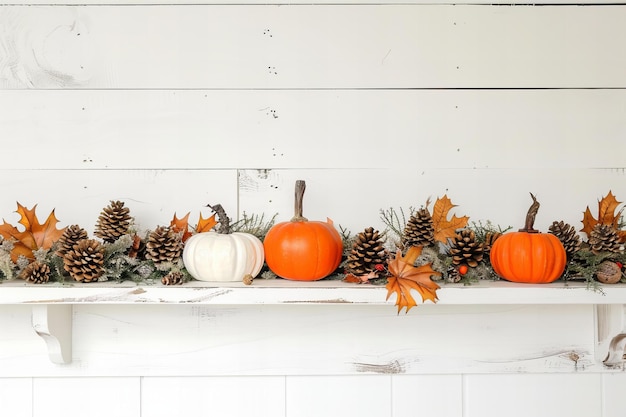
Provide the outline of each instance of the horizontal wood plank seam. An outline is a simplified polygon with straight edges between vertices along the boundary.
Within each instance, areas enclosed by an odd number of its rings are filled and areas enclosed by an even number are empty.
[[[177,6],[181,7],[212,6],[216,6],[220,7],[227,6],[239,7],[244,6],[288,6],[293,7],[304,6],[308,7],[313,6],[352,6],[356,7],[371,6],[458,6],[514,7],[566,7],[583,6],[587,7],[620,6],[626,6],[626,2],[613,3],[609,2],[596,3],[584,2],[578,3],[574,2],[566,3],[549,2],[543,3],[528,2],[512,3],[487,3],[475,2],[461,3],[457,2],[443,3],[430,2],[426,3],[399,2],[387,3],[352,3],[344,2],[340,3],[308,2],[299,3],[285,2],[278,2],[274,3],[93,3],[89,4],[79,3],[2,3],[0,6],[7,6],[14,7],[18,6],[73,7],[135,7],[139,6],[146,7],[164,7]]]
[[[67,88],[62,87],[48,88],[17,88],[13,87],[5,88],[0,88],[0,91],[115,91],[228,91],[552,91],[565,90],[569,91],[584,90],[626,90],[626,86],[600,87],[581,86],[561,87],[508,87],[503,87],[240,87],[153,87],[129,87],[75,88],[77,87]]]

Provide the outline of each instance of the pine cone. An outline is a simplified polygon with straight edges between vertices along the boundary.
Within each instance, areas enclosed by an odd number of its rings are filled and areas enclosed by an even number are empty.
[[[499,232],[487,232],[485,235],[485,240],[483,243],[483,253],[488,254],[490,254],[491,248],[496,240],[503,235]]]
[[[162,226],[158,226],[148,237],[146,247],[146,258],[151,260],[157,264],[167,262],[172,262],[181,257],[183,246],[180,234],[175,232],[168,227]]]
[[[64,268],[75,281],[82,282],[89,282],[96,281],[105,273],[104,262],[104,248],[102,244],[96,240],[92,239],[83,239],[74,245],[72,249],[63,256]]]
[[[128,233],[132,218],[129,214],[129,209],[125,207],[123,202],[119,201],[111,201],[110,205],[103,209],[98,219],[94,233],[94,235],[102,239],[106,242],[111,243],[115,242],[121,236]]]
[[[384,246],[383,239],[379,232],[371,227],[369,227],[357,235],[350,253],[347,259],[347,271],[357,276],[364,275],[374,271],[377,264],[385,264],[387,255]]]
[[[85,229],[82,228],[78,225],[69,225],[65,230],[62,235],[57,242],[58,244],[58,248],[56,253],[59,257],[63,257],[67,252],[71,250],[74,245],[79,241],[88,238],[88,235]]]
[[[412,246],[426,246],[434,244],[434,227],[431,215],[425,207],[415,212],[408,221],[402,236],[401,243],[404,248],[408,248]]]
[[[476,241],[475,233],[470,229],[462,229],[455,237],[449,249],[449,253],[452,257],[452,263],[456,265],[465,264],[471,267],[476,267],[480,261],[482,261],[484,255],[482,243]]]
[[[27,265],[24,269],[20,275],[20,277],[28,282],[39,284],[46,283],[49,281],[51,269],[47,264],[38,261],[34,261]]]
[[[598,223],[592,230],[588,242],[591,248],[592,252],[596,253],[605,251],[614,253],[621,252],[621,243],[616,229],[610,225],[602,224]]]
[[[564,248],[568,257],[570,257],[578,251],[581,247],[581,240],[579,235],[574,227],[562,221],[558,222],[554,221],[550,227],[549,225],[549,232],[557,237],[563,245]]]
[[[162,284],[165,285],[180,285],[182,284],[184,280],[184,276],[182,272],[177,271],[173,271],[171,272],[170,272],[161,279]]]

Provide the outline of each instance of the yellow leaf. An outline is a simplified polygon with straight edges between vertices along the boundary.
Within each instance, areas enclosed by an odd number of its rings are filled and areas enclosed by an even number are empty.
[[[456,206],[452,204],[450,199],[445,194],[442,198],[438,198],[434,204],[432,216],[434,231],[434,239],[443,243],[447,243],[448,239],[456,236],[456,231],[466,227],[469,219],[467,216],[459,217],[455,215],[452,216],[451,220],[448,220],[449,211]]]

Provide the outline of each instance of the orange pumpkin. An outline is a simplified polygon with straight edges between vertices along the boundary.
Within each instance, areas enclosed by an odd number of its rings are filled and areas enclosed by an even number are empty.
[[[310,221],[303,216],[302,202],[305,189],[305,181],[297,180],[295,190],[295,214],[291,221],[278,223],[269,230],[264,239],[265,260],[270,270],[280,277],[291,280],[310,281],[322,279],[335,271],[340,264],[343,252],[343,245],[341,237],[329,218],[327,222],[315,221]]]
[[[494,242],[490,252],[490,261],[495,273],[509,281],[523,283],[550,283],[562,276],[566,265],[566,252],[560,240],[552,234],[539,232],[533,228],[535,216],[540,205],[532,193],[533,202],[527,214],[525,227],[517,232],[505,233]]]

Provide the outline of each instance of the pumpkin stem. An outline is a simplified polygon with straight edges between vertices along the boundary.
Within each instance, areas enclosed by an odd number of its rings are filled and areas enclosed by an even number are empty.
[[[534,228],[534,222],[540,205],[535,196],[531,192],[530,195],[533,200],[533,202],[530,207],[528,211],[526,216],[525,225],[523,229],[519,229],[520,232],[535,233],[539,233],[539,231]]]
[[[209,203],[207,206],[213,210],[216,214],[219,222],[219,226],[215,229],[217,233],[224,234],[231,234],[230,220],[221,204],[217,204],[212,206]]]
[[[294,217],[290,220],[293,222],[298,222],[309,221],[303,215],[303,198],[306,186],[305,181],[303,180],[297,180],[295,186],[295,198],[294,213]]]

